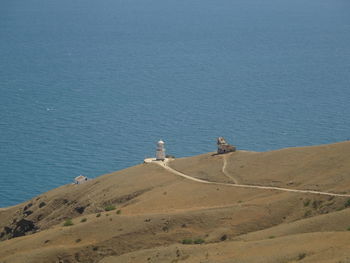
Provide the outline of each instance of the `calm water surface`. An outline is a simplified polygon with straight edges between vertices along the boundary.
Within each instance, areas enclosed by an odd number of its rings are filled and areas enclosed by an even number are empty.
[[[350,2],[346,0],[127,0],[2,0],[0,4],[0,207],[16,204],[57,186],[69,183],[79,174],[93,177],[140,163],[144,157],[154,155],[154,143],[161,138],[166,141],[168,152],[176,156],[187,156],[215,150],[215,137],[223,136],[242,149],[264,151],[283,147],[320,144],[350,139]]]

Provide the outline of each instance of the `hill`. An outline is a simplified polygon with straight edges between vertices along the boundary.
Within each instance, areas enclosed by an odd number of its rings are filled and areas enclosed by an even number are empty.
[[[210,153],[192,157],[172,160],[165,166],[152,163],[146,163],[110,174],[104,175],[80,185],[65,185],[16,206],[0,210],[0,262],[66,262],[271,262],[349,262],[350,226],[350,200],[350,141],[331,145],[291,148],[262,153],[242,151],[221,155]],[[289,192],[282,189],[312,190],[324,193]],[[274,188],[257,188],[261,186]],[[252,186],[248,188],[239,186]]]

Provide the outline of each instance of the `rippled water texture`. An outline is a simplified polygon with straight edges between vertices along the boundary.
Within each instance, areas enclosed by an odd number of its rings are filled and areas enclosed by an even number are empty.
[[[285,147],[329,143],[349,139],[350,115],[350,2],[345,0],[109,0],[2,0],[0,4],[0,207],[16,204],[57,186],[69,183],[79,174],[93,177],[140,163],[144,157],[154,155],[155,142],[161,138],[165,140],[168,152],[176,156],[187,156],[215,150],[215,137],[222,136],[242,149],[262,151]]]

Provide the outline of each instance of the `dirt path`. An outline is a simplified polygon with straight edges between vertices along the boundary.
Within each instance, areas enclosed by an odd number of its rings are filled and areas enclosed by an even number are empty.
[[[226,171],[227,163],[227,156],[229,155],[223,155],[223,164],[222,171],[225,176],[232,180],[235,184],[239,184],[238,180],[232,176]]]
[[[272,190],[288,192],[301,193],[310,194],[314,194],[330,196],[341,197],[350,197],[350,194],[340,194],[325,192],[309,190],[301,190],[293,189],[278,187],[267,186],[251,185],[237,184],[223,183],[215,182],[211,182],[196,178],[190,176],[180,172],[168,166],[168,160],[167,160],[163,162],[152,162],[177,175],[190,180],[201,183],[217,185],[234,187],[247,188],[255,189]],[[224,169],[227,174],[226,169],[227,159],[224,163],[223,171],[224,171]]]

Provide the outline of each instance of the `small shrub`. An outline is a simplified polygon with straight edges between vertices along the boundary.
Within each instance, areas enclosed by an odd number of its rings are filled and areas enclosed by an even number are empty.
[[[350,199],[349,199],[345,202],[344,206],[346,207],[350,207]]]
[[[350,231],[350,227],[349,228],[348,226],[347,231]]]
[[[101,213],[97,213],[96,216],[96,217],[100,217],[101,215]]]
[[[192,239],[183,239],[182,242],[182,244],[192,244],[193,243]]]
[[[309,206],[310,202],[310,200],[308,199],[303,202],[303,203],[305,207]]]
[[[220,240],[223,241],[227,240],[227,235],[225,234],[222,236],[221,236]]]
[[[87,218],[83,218],[83,220],[82,218],[80,222],[86,222],[87,220]]]
[[[121,214],[121,210],[118,210],[117,209],[116,214],[120,215],[118,214]]]
[[[314,200],[312,204],[312,206],[315,210],[316,209],[321,205],[322,201],[318,200]]]
[[[311,215],[311,211],[309,210],[304,213],[304,217],[309,217]]]
[[[306,253],[300,253],[298,256],[298,260],[301,260],[306,257]]]
[[[194,239],[194,244],[201,244],[205,242],[203,239],[199,238],[195,240]]]
[[[73,224],[72,219],[68,219],[64,222],[63,226],[72,226]]]
[[[80,237],[78,240],[77,238],[75,242],[77,243],[81,242],[81,241]]]
[[[270,239],[274,239],[276,237],[272,235],[272,236],[267,237]]]
[[[107,211],[111,211],[116,209],[117,208],[113,205],[109,205],[104,208],[106,212]]]

